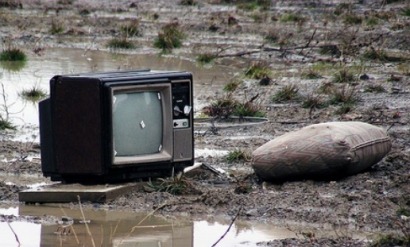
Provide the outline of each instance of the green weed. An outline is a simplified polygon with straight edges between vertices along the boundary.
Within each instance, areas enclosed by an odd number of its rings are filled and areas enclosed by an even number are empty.
[[[410,17],[410,6],[406,6],[405,8],[401,10],[401,13],[403,16]]]
[[[374,48],[370,48],[365,51],[362,56],[364,59],[371,60],[387,61],[387,57],[388,58],[386,54],[383,50],[375,50]]]
[[[326,46],[321,46],[319,49],[319,54],[324,55],[326,55],[334,57],[339,57],[341,56],[341,52],[337,45],[324,45]]]
[[[20,8],[21,10],[22,6],[21,1],[17,0],[1,0],[0,3],[0,7],[10,8],[14,9],[15,8]]]
[[[162,27],[162,28],[154,42],[154,47],[158,48],[163,50],[163,52],[170,52],[172,49],[181,47],[182,45],[182,41],[185,36],[185,34],[181,31],[178,23],[176,22],[171,22],[173,23],[169,23]]]
[[[121,32],[123,37],[141,36],[141,33],[139,29],[139,25],[140,25],[138,20],[135,20],[121,26],[120,29]]]
[[[2,68],[6,69],[6,70],[15,72],[19,71],[25,67],[26,65],[26,61],[1,61],[0,59],[0,64]]]
[[[242,81],[238,80],[231,80],[231,81],[225,84],[223,88],[224,91],[228,92],[232,92],[236,90],[242,83]]]
[[[374,27],[379,24],[379,19],[373,16],[372,16],[368,18],[366,18],[365,23],[366,21],[366,26],[370,27]]]
[[[228,117],[232,114],[235,107],[239,103],[235,100],[231,98],[233,97],[228,96],[226,97],[219,98],[212,102],[209,106],[205,106],[202,110],[203,113],[208,116],[215,117],[224,117],[224,118]]]
[[[205,115],[213,117],[219,117],[226,118],[230,116],[251,117],[265,117],[265,113],[261,111],[261,106],[251,101],[248,101],[244,103],[240,103],[240,102],[232,98],[231,93],[226,96],[218,99],[211,103],[210,105],[203,108],[202,111]]]
[[[384,0],[384,3],[387,4],[391,4],[401,2],[407,1],[405,0]]]
[[[194,0],[180,0],[179,4],[182,5],[189,6],[193,6],[197,5],[197,2]]]
[[[318,109],[324,108],[328,105],[324,99],[323,96],[316,94],[309,94],[308,96],[304,98],[302,102],[302,106],[303,108]]]
[[[20,96],[25,99],[30,101],[34,101],[35,102],[47,96],[46,92],[45,91],[40,89],[35,86],[34,86],[31,88],[26,90],[22,90],[20,93]]]
[[[53,19],[52,18],[51,26],[49,30],[50,34],[55,35],[60,34],[64,32],[64,27],[62,22],[61,21],[57,21]]]
[[[342,87],[333,87],[331,90],[330,98],[329,103],[333,105],[337,105],[338,104],[347,106],[355,104],[358,100],[357,92],[355,87],[344,84]]]
[[[339,107],[335,112],[335,114],[341,115],[346,114],[350,112],[354,109],[354,104],[350,103],[343,103],[339,105]]]
[[[300,95],[299,94],[299,88],[294,84],[290,84],[292,85],[287,85],[285,86],[277,92],[275,94],[272,98],[272,101],[276,103],[278,103],[295,100],[299,99]]]
[[[364,92],[377,93],[382,93],[386,92],[386,89],[381,85],[369,85],[365,87]]]
[[[267,21],[268,15],[265,13],[267,12],[254,11],[250,16],[254,21],[256,23],[263,23],[266,19]]]
[[[355,77],[351,71],[346,68],[342,68],[333,75],[332,82],[337,83],[344,83],[353,82],[355,79]]]
[[[283,14],[279,19],[280,22],[284,23],[288,23],[290,22],[302,24],[306,21],[306,18],[297,13],[285,13],[287,14]]]
[[[9,120],[3,119],[0,115],[0,130],[5,130],[7,129],[12,130],[16,130],[16,128]]]
[[[234,149],[236,150],[231,151],[225,156],[225,160],[229,163],[244,161],[246,162],[251,160],[251,155],[247,152],[243,150],[239,149]]]
[[[312,80],[313,79],[319,79],[323,77],[316,71],[312,69],[310,69],[301,73],[301,78],[306,79]]]
[[[236,3],[237,8],[240,9],[244,10],[249,11],[255,10],[259,8],[262,10],[266,10],[270,8],[271,4],[271,1],[269,0],[250,0],[252,1],[246,0],[238,0],[240,1],[235,1]],[[224,2],[230,2],[228,1],[230,0],[226,1]]]
[[[275,30],[271,30],[273,31],[269,31],[265,36],[264,39],[268,42],[274,44],[278,43],[278,42],[280,39],[280,37],[277,31]]]
[[[182,173],[180,173],[175,176],[171,176],[170,178],[160,178],[153,182],[152,181],[148,182],[146,186],[144,186],[145,190],[149,192],[167,192],[171,194],[178,195],[184,194],[188,190],[192,187],[192,185],[190,181],[184,177]]]
[[[267,114],[261,111],[261,107],[259,105],[252,103],[248,102],[244,104],[240,103],[236,105],[233,111],[233,115],[243,117],[265,117],[266,115]]]
[[[363,17],[350,13],[345,15],[343,20],[344,24],[349,25],[358,25],[362,23],[363,21]]]
[[[399,217],[403,216],[408,217],[410,217],[410,208],[406,206],[400,206],[400,208],[396,211],[398,212],[396,212]]]
[[[3,50],[0,54],[0,61],[8,61],[12,62],[19,61],[26,61],[27,59],[27,57],[25,53],[21,50],[17,48],[8,48],[10,49]]]
[[[344,13],[349,12],[350,12],[352,8],[352,4],[348,3],[341,3],[337,5],[334,10],[333,13],[334,14],[338,16]]]
[[[252,79],[261,79],[267,77],[271,78],[271,71],[267,63],[259,61],[251,64],[245,71],[245,76]]]
[[[77,0],[58,0],[57,2],[58,4],[67,5],[71,5]]]
[[[134,49],[135,47],[135,45],[130,41],[125,38],[113,38],[107,43],[107,47],[113,49]]]
[[[208,64],[214,61],[214,60],[217,56],[214,54],[208,53],[204,53],[206,54],[201,54],[197,55],[196,60],[198,63],[203,64]]]

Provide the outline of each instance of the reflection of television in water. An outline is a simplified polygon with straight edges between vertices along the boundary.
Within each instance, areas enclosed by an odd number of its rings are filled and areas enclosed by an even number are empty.
[[[122,181],[142,178],[168,176],[193,164],[194,155],[193,150],[192,75],[187,72],[139,70],[133,71],[94,73],[56,76],[50,80],[50,97],[40,103],[40,134],[42,169],[44,175],[55,181],[77,182],[111,181]]]

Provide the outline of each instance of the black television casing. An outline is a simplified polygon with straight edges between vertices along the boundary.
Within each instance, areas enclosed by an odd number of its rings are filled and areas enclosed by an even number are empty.
[[[193,116],[192,110],[187,114],[181,115],[173,109],[182,109],[186,106],[193,110],[193,84],[192,74],[188,72],[170,71],[154,71],[148,69],[144,70],[75,74],[71,75],[56,75],[50,81],[50,97],[39,102],[41,156],[41,163],[43,175],[55,181],[90,183],[101,182],[118,182],[150,178],[170,176],[174,172],[182,171],[185,167],[193,165],[194,159]],[[169,85],[171,93],[169,103],[162,104],[172,116],[164,118],[165,134],[173,140],[168,151],[171,155],[170,159],[158,161],[142,160],[120,165],[114,164],[112,116],[112,89],[120,87],[143,87],[155,89],[157,85]],[[177,125],[184,121],[184,127]]]

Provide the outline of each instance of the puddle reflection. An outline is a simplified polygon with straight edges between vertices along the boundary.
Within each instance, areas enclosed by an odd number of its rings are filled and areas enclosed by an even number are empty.
[[[113,211],[95,210],[83,212],[88,224],[83,224],[81,211],[66,208],[38,206],[22,205],[18,208],[0,209],[0,214],[4,215],[37,216],[51,215],[66,219],[52,224],[40,224],[14,221],[9,225],[5,222],[0,222],[0,231],[2,235],[2,246],[18,246],[16,235],[18,238],[21,246],[115,246],[168,247],[208,247],[213,245],[225,232],[229,228],[230,221],[217,221],[213,222],[203,221],[192,221],[181,219],[171,221],[159,216],[148,216],[135,213]],[[284,238],[295,237],[294,233],[283,228],[278,228],[272,225],[254,224],[239,221],[234,223],[230,230],[217,246],[256,246],[257,242]]]

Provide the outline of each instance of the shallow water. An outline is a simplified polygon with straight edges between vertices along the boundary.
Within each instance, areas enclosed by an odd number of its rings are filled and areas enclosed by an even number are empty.
[[[164,246],[193,247],[212,246],[228,229],[232,221],[228,219],[222,219],[210,221],[192,221],[183,219],[171,220],[153,216],[149,217],[136,213],[116,212],[101,210],[83,211],[87,224],[80,222],[83,218],[80,210],[72,210],[68,208],[20,205],[20,207],[0,208],[0,214],[7,215],[21,216],[28,215],[33,216],[40,215],[57,216],[59,220],[64,215],[70,220],[44,223],[21,222],[17,221],[11,222],[10,226],[5,222],[0,222],[0,231],[2,235],[2,246],[17,246],[16,235],[18,238],[21,246],[84,246],[93,246],[93,241],[96,246]],[[256,242],[295,237],[295,233],[287,229],[278,227],[272,224],[264,224],[239,221],[235,221],[223,239],[219,242],[218,246],[256,246]]]
[[[154,55],[138,54],[128,55],[102,51],[88,51],[81,49],[56,48],[52,49],[47,49],[42,56],[30,56],[24,67],[18,71],[14,71],[0,66],[0,84],[4,86],[4,91],[0,95],[5,95],[5,101],[0,98],[0,110],[1,114],[5,114],[3,107],[6,107],[12,123],[19,126],[30,125],[38,126],[38,106],[37,102],[31,102],[23,100],[19,95],[23,90],[28,90],[34,88],[41,89],[48,93],[49,87],[49,80],[55,75],[97,71],[109,71],[143,69],[188,71],[193,73],[194,79],[194,96],[198,107],[204,103],[197,100],[215,92],[221,88],[233,75],[237,69],[225,66],[213,66],[210,68],[199,65],[187,59]]]

